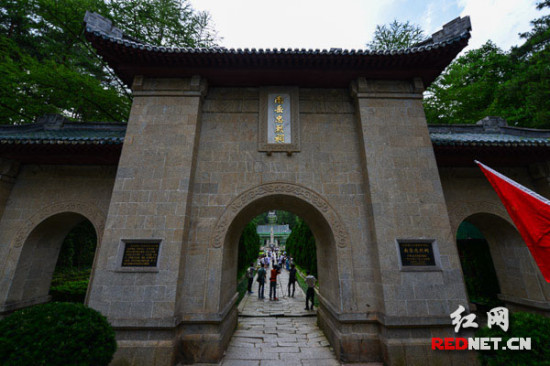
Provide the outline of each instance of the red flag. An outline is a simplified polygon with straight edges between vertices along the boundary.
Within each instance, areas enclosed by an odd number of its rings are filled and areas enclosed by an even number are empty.
[[[475,161],[481,169],[497,193],[528,247],[539,268],[547,282],[550,282],[550,200],[545,198],[512,180],[477,161]]]

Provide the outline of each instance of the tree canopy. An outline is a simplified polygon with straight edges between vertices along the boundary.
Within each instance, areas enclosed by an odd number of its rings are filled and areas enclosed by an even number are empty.
[[[366,45],[369,49],[379,51],[391,49],[408,48],[422,41],[426,38],[421,27],[418,26],[407,21],[403,23],[395,20],[393,22],[387,25],[377,25],[373,37],[373,41]]]
[[[131,103],[131,97],[126,87],[93,50],[84,37],[83,20],[86,10],[96,12],[112,20],[125,34],[155,45],[172,46],[207,47],[215,45],[216,33],[212,30],[208,13],[194,11],[186,0],[0,0],[0,71],[3,82],[0,87],[0,124],[18,124],[29,123],[46,113],[58,113],[75,120],[98,121],[126,121]]]
[[[523,44],[508,51],[503,51],[490,41],[479,48],[470,51],[455,60],[427,90],[424,105],[428,122],[449,124],[462,123],[474,123],[486,116],[493,115],[502,117],[512,125],[536,128],[550,128],[550,15],[546,15],[531,22],[533,29],[520,35],[525,40]],[[538,2],[537,9],[550,8],[550,0]]]

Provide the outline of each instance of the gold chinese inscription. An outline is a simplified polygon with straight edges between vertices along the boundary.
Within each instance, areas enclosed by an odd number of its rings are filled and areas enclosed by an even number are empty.
[[[399,242],[399,248],[401,256],[402,266],[435,266],[435,261],[433,247],[432,242]]]
[[[126,243],[122,261],[122,267],[156,267],[158,258],[159,250],[160,243]]]
[[[285,141],[284,127],[283,126],[284,121],[283,117],[284,109],[283,110],[284,98],[281,96],[276,96],[274,100],[275,106],[274,113],[275,111],[275,130],[274,141],[277,143],[284,143]]]

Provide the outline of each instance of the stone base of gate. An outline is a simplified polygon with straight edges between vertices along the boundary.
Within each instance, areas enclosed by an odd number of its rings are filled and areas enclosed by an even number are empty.
[[[459,334],[455,333],[453,328],[449,325],[450,319],[436,317],[432,318],[428,317],[422,318],[392,317],[391,319],[385,318],[386,325],[379,326],[381,331],[380,336],[381,346],[384,364],[391,365],[423,366],[428,365],[455,366],[471,365],[474,366],[479,364],[476,351],[462,350],[432,350],[431,343],[432,337],[444,338],[449,337],[453,338],[458,337],[473,337],[475,332],[463,331]],[[421,323],[433,322],[433,325],[426,325]]]
[[[174,344],[173,340],[160,341],[156,340],[152,341],[140,340],[134,340],[130,341],[117,341],[118,347],[112,362],[108,366],[169,366],[173,365],[174,353]]]
[[[238,311],[235,303],[233,301],[231,309],[225,315],[215,319],[206,316],[202,318],[194,316],[195,319],[185,319],[178,329],[178,335],[176,338],[176,363],[179,365],[197,363],[217,363],[221,360],[233,334],[238,324]]]
[[[525,312],[536,313],[542,315],[546,317],[550,317],[550,302],[544,301],[539,301],[522,298],[509,295],[499,294],[498,298],[504,302],[506,307],[512,312]]]
[[[333,348],[336,355],[340,361],[352,363],[367,362],[382,362],[382,357],[381,346],[379,338],[379,325],[376,320],[368,318],[368,314],[362,313],[337,313],[323,297],[319,296],[318,322]]]

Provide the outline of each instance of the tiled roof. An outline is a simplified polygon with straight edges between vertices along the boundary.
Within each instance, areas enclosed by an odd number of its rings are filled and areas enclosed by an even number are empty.
[[[58,144],[71,144],[75,145],[84,144],[106,145],[123,143],[126,130],[126,123],[77,123],[69,122],[59,116],[51,115],[40,118],[39,123],[19,126],[0,126],[0,144],[37,144]],[[550,130],[520,128],[507,126],[505,121],[496,117],[488,117],[476,124],[462,125],[428,125],[433,146],[452,147],[550,147]]]
[[[545,130],[513,127],[507,126],[506,121],[497,117],[487,117],[474,125],[429,125],[430,136],[434,146],[441,146],[458,147],[462,146],[477,147],[550,147],[550,130]]]
[[[97,145],[118,144],[122,144],[126,130],[126,124],[122,123],[71,123],[59,116],[44,116],[38,123],[19,126],[0,126],[0,144],[38,144],[43,145],[54,144],[58,145],[62,144],[73,145],[93,144]]]
[[[425,86],[429,85],[452,60],[467,44],[471,29],[469,17],[458,18],[447,24],[429,39],[415,47],[383,51],[361,50],[347,50],[339,48],[323,49],[237,49],[220,47],[206,48],[166,47],[150,45],[128,38],[108,20],[94,13],[87,13],[85,19],[86,26],[85,31],[86,38],[126,84],[131,85],[135,76],[175,78],[199,75],[208,80],[209,85],[240,86],[283,85],[295,85],[303,87],[348,87],[350,82],[358,78],[410,80],[417,77],[422,79]]]
[[[287,234],[291,233],[291,231],[288,224],[283,225],[279,225],[275,224],[271,225],[267,224],[269,225],[258,225],[257,228],[257,233],[268,234],[270,234],[271,230],[271,227],[273,227],[274,235],[281,234]]]
[[[550,138],[545,138],[527,137],[498,134],[490,134],[484,133],[480,134],[468,133],[461,134],[453,133],[448,133],[444,134],[440,133],[429,133],[433,144],[437,146],[497,146],[516,147],[520,146],[525,147],[546,146],[550,146]]]

